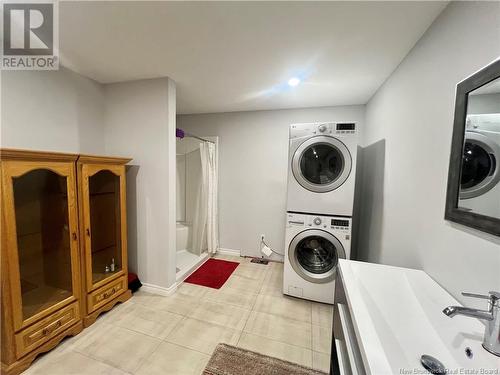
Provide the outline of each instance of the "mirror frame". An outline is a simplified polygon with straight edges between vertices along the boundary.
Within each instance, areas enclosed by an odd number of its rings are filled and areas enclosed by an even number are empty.
[[[457,84],[452,142],[449,167],[445,214],[445,219],[454,222],[498,236],[500,236],[500,218],[496,218],[465,210],[458,206],[463,152],[463,147],[465,136],[465,125],[466,121],[468,97],[469,93],[482,86],[500,77],[500,58]]]

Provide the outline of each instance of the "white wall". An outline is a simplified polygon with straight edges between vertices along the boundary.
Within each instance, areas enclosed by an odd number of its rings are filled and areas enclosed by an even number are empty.
[[[137,272],[143,283],[165,288],[171,286],[175,281],[175,165],[176,161],[175,148],[175,116],[175,94],[175,85],[170,79],[162,79],[142,80],[106,85],[105,90],[106,103],[105,124],[106,154],[129,156],[133,158],[127,173],[128,240],[130,269]]]
[[[138,273],[143,282],[169,288],[175,281],[175,197],[175,84],[168,78],[103,85],[62,67],[59,71],[1,71],[1,96],[1,147],[106,155],[127,156],[134,159],[127,173],[129,254],[130,269]]]
[[[185,217],[186,223],[193,224],[194,222],[194,218],[198,209],[197,204],[203,179],[202,175],[201,154],[199,146],[198,148],[186,154],[186,171],[185,210],[186,208]]]
[[[469,95],[469,98],[467,106],[467,114],[481,114],[500,113],[500,93],[496,93],[493,94]]]
[[[191,133],[201,136],[219,136],[219,198],[220,220],[220,248],[236,250],[247,256],[260,256],[259,244],[261,234],[265,234],[268,243],[278,251],[283,252],[284,248],[288,151],[288,129],[290,124],[296,122],[335,121],[358,121],[362,130],[364,117],[364,106],[347,106],[304,109],[193,115],[180,115],[177,119],[177,126]]]
[[[1,71],[1,147],[67,152],[100,154],[104,151],[103,125],[104,115],[104,95],[103,86],[92,80],[64,68],[57,71]]]
[[[186,222],[186,154],[179,154],[177,151],[176,160],[176,221],[181,222]]]
[[[176,195],[177,193],[177,212],[176,216],[178,221],[182,221],[192,225],[196,209],[197,199],[201,184],[201,168],[200,141],[191,137],[186,137],[182,139],[177,139],[176,145],[177,147],[177,173],[178,181]]]
[[[445,221],[444,210],[452,132],[456,84],[500,55],[500,2],[453,2],[448,6],[387,81],[367,105],[363,158],[364,162],[361,240],[361,257],[370,261],[423,269],[462,302],[471,305],[484,306],[484,302],[465,299],[460,295],[460,291],[486,292],[500,288],[500,239]]]

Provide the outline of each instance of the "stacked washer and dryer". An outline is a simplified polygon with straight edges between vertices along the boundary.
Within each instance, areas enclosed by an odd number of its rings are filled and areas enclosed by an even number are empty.
[[[291,124],[289,135],[289,154],[285,251],[284,268],[284,294],[320,302],[334,304],[334,286],[338,263],[338,259],[349,259],[351,252],[351,236],[355,181],[355,173],[357,146],[357,131],[355,122],[330,122],[326,123],[313,123]]]

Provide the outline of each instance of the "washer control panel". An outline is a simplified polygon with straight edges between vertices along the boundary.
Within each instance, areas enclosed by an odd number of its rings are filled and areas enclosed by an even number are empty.
[[[336,219],[332,218],[330,222],[330,224],[331,228],[343,230],[341,229],[349,229],[350,225],[350,220],[337,218]]]
[[[346,217],[337,217],[327,216],[311,215],[295,213],[287,213],[287,227],[299,227],[314,228],[330,230],[350,231],[351,219]]]

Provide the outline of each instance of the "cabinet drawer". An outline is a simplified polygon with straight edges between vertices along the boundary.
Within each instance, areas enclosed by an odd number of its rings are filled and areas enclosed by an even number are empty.
[[[120,278],[88,294],[87,299],[88,314],[98,309],[103,306],[108,302],[112,300],[127,290],[127,281],[125,277]]]
[[[78,302],[75,302],[59,310],[42,320],[26,328],[15,335],[16,347],[16,353],[18,357],[22,356],[33,350],[80,320],[80,315]]]

